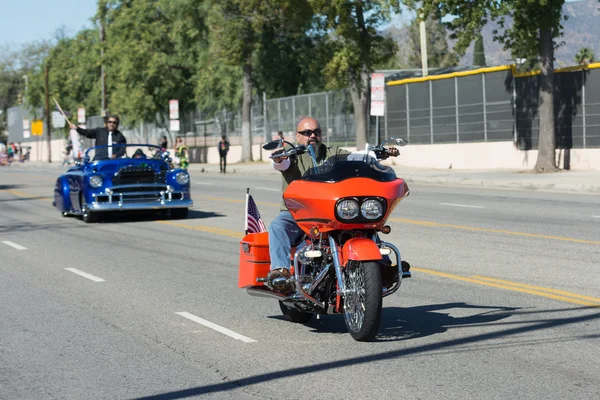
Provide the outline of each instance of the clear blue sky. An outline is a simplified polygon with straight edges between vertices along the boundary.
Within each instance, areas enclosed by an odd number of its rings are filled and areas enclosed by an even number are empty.
[[[97,0],[3,0],[0,9],[0,47],[8,46],[15,47],[39,40],[49,40],[54,38],[54,34],[59,28],[64,27],[68,36],[72,36],[83,28],[89,28],[93,26],[90,20],[96,12]]]

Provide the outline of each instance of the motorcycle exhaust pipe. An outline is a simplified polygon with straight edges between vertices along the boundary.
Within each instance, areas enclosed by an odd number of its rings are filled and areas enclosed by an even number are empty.
[[[255,286],[247,288],[247,293],[252,296],[257,297],[276,298],[279,300],[285,300],[290,299],[294,297],[294,295],[288,296],[281,293],[270,290],[267,286]]]

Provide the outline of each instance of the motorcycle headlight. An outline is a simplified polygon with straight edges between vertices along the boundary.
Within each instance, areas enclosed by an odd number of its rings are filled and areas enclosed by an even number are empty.
[[[361,213],[363,217],[370,220],[374,220],[380,218],[383,213],[383,206],[381,202],[373,199],[368,200],[364,201],[361,207]]]
[[[348,220],[356,218],[359,214],[359,206],[357,201],[352,199],[346,199],[348,200],[343,200],[338,203],[336,210],[338,215],[341,219]]]
[[[97,175],[92,175],[89,179],[89,183],[91,187],[96,188],[98,188],[102,186],[103,182],[103,180],[101,176]]]
[[[189,182],[189,174],[185,172],[178,172],[176,176],[176,182],[180,185],[187,185]]]

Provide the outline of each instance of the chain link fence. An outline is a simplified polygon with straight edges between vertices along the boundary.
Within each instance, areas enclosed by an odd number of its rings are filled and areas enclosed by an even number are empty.
[[[386,112],[379,122],[379,139],[376,132],[374,116],[369,121],[368,143],[375,143],[380,139],[399,137],[407,139],[414,144],[425,144],[512,141],[522,150],[536,149],[539,135],[539,75],[513,76],[511,69],[449,77],[431,76],[429,80],[412,79],[389,83],[386,88]],[[251,128],[253,144],[259,144],[271,140],[281,131],[288,140],[293,141],[298,121],[305,116],[312,116],[319,121],[324,133],[323,141],[329,145],[354,146],[356,142],[356,132],[351,97],[348,89],[272,99],[254,98],[251,110]],[[555,74],[556,83],[554,104],[557,147],[563,149],[600,147],[600,69],[591,67],[583,70],[559,72]],[[221,136],[226,136],[231,145],[241,145],[242,113],[240,108],[234,111],[224,110],[213,112],[198,110],[180,113],[180,132],[170,132],[168,114],[157,114],[155,122],[129,126],[123,124],[120,128],[130,142],[159,144],[161,136],[166,136],[171,148],[177,135],[183,137],[190,148],[206,148],[216,146]],[[8,109],[9,142],[25,142],[45,140],[46,136],[24,137],[22,122],[31,112],[20,106]],[[101,116],[91,116],[85,121],[88,128],[105,126]],[[53,138],[66,133],[66,129],[53,131]],[[83,147],[92,146],[92,140],[83,139]]]

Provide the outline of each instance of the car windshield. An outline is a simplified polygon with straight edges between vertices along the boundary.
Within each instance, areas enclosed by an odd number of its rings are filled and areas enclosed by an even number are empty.
[[[114,144],[111,146],[105,145],[92,147],[85,151],[85,156],[87,160],[95,161],[111,159],[111,156],[118,159],[126,158],[131,159],[162,159],[162,152],[161,148],[155,145],[143,144]]]
[[[334,156],[326,160],[319,166],[312,168],[306,171],[302,179],[307,181],[338,182],[347,179],[357,177],[362,177],[384,182],[392,181],[396,179],[396,174],[393,168],[380,164],[375,158],[367,156],[343,154]]]

